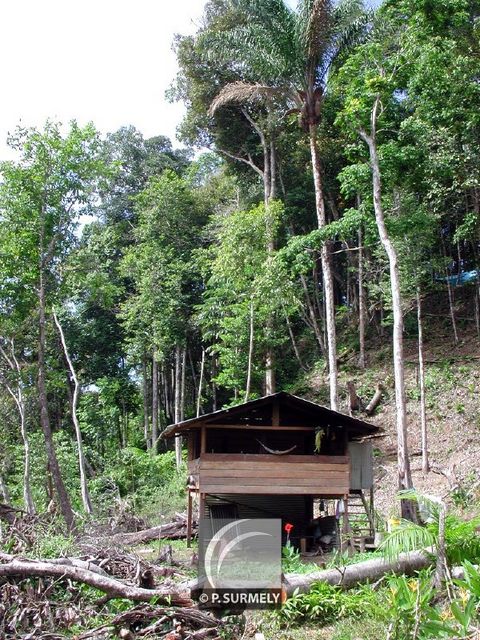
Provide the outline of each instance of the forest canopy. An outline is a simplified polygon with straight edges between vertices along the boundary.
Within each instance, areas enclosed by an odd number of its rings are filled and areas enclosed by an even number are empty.
[[[422,308],[432,300],[445,301],[451,344],[459,343],[463,327],[455,303],[460,299],[471,311],[471,327],[479,333],[480,94],[479,5],[475,0],[387,0],[374,12],[358,0],[331,2],[302,1],[295,10],[282,0],[208,0],[197,34],[175,38],[179,70],[168,99],[184,101],[187,113],[178,133],[186,148],[176,150],[165,136],[146,138],[131,125],[103,137],[90,125],[47,123],[43,129],[18,129],[9,141],[18,158],[1,164],[0,203],[0,488],[4,498],[32,513],[54,500],[70,528],[79,509],[88,512],[107,501],[113,483],[120,493],[129,493],[133,481],[119,471],[119,463],[146,454],[153,456],[168,449],[160,434],[168,424],[282,389],[309,394],[307,379],[313,372],[321,378],[314,399],[342,411],[349,411],[348,376],[368,370],[369,345],[388,345],[393,366],[392,392],[395,396],[399,488],[411,488],[403,342],[408,337],[422,338]],[[424,469],[428,468],[425,410],[421,414]],[[182,464],[181,442],[177,440],[176,465]],[[148,502],[153,483],[138,498]]]

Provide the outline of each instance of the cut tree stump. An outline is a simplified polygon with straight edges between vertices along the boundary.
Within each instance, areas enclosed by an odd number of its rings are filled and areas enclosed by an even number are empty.
[[[369,416],[372,416],[381,401],[385,388],[383,384],[379,383],[376,388],[376,390],[372,399],[365,409],[365,413]]]

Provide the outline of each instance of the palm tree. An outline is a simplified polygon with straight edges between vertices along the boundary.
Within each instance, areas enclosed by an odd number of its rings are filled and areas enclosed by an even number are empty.
[[[231,60],[234,51],[236,64],[250,78],[255,78],[255,82],[236,82],[224,86],[213,101],[209,112],[213,115],[220,107],[233,103],[259,102],[265,104],[281,101],[290,107],[286,114],[298,113],[299,123],[309,138],[315,193],[317,224],[320,229],[327,225],[320,150],[318,142],[318,127],[321,121],[328,73],[332,65],[354,36],[362,31],[366,23],[362,0],[342,0],[336,7],[328,0],[300,0],[297,10],[290,9],[284,0],[230,0],[229,5],[234,20],[227,21],[230,26],[226,30],[221,29],[203,33],[204,45],[212,57]],[[330,241],[322,243],[321,258],[326,316],[330,395],[330,407],[336,411],[338,405],[337,358],[333,278]]]

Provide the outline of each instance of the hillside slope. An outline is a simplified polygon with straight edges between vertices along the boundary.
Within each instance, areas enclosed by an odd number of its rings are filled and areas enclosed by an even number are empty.
[[[443,496],[455,486],[454,499],[463,507],[480,497],[480,340],[477,335],[472,310],[467,302],[457,304],[459,342],[455,345],[447,307],[436,295],[427,301],[425,319],[426,328],[425,344],[427,411],[430,462],[433,470],[426,475],[422,473],[420,452],[421,446],[418,371],[418,345],[416,337],[405,338],[405,356],[408,405],[409,443],[414,487],[423,493]],[[360,396],[367,401],[371,399],[377,383],[382,382],[387,389],[374,417],[367,419],[384,429],[384,437],[375,441],[375,497],[377,509],[385,518],[399,510],[395,497],[397,488],[396,465],[396,434],[393,371],[391,356],[391,345],[389,340],[372,339],[369,345],[367,370],[362,371],[354,367],[354,358],[340,369],[340,384],[342,389],[341,410],[348,412],[346,385],[348,380],[353,380]],[[314,373],[307,379],[309,397],[323,401],[327,381],[324,374]]]

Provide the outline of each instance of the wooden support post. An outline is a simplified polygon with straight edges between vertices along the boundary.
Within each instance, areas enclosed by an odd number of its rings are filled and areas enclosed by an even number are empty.
[[[343,553],[346,549],[349,555],[353,555],[355,548],[352,533],[349,517],[348,504],[348,495],[345,495],[343,499],[344,504],[343,521],[342,540],[341,549]]]
[[[206,497],[206,493],[200,493],[199,496],[199,519],[202,520],[205,516]]]
[[[206,436],[207,436],[205,427],[202,427],[201,430],[201,442],[200,453],[201,455],[206,453],[206,440],[207,440]]]
[[[192,531],[192,506],[193,508],[192,499],[192,491],[189,486],[188,491],[187,514],[187,546],[189,549],[191,545]]]
[[[374,496],[373,485],[370,489],[370,503],[368,504],[365,498],[363,491],[361,491],[361,496],[364,507],[366,511],[369,522],[371,536],[374,536],[375,532],[375,526],[374,503]]]

